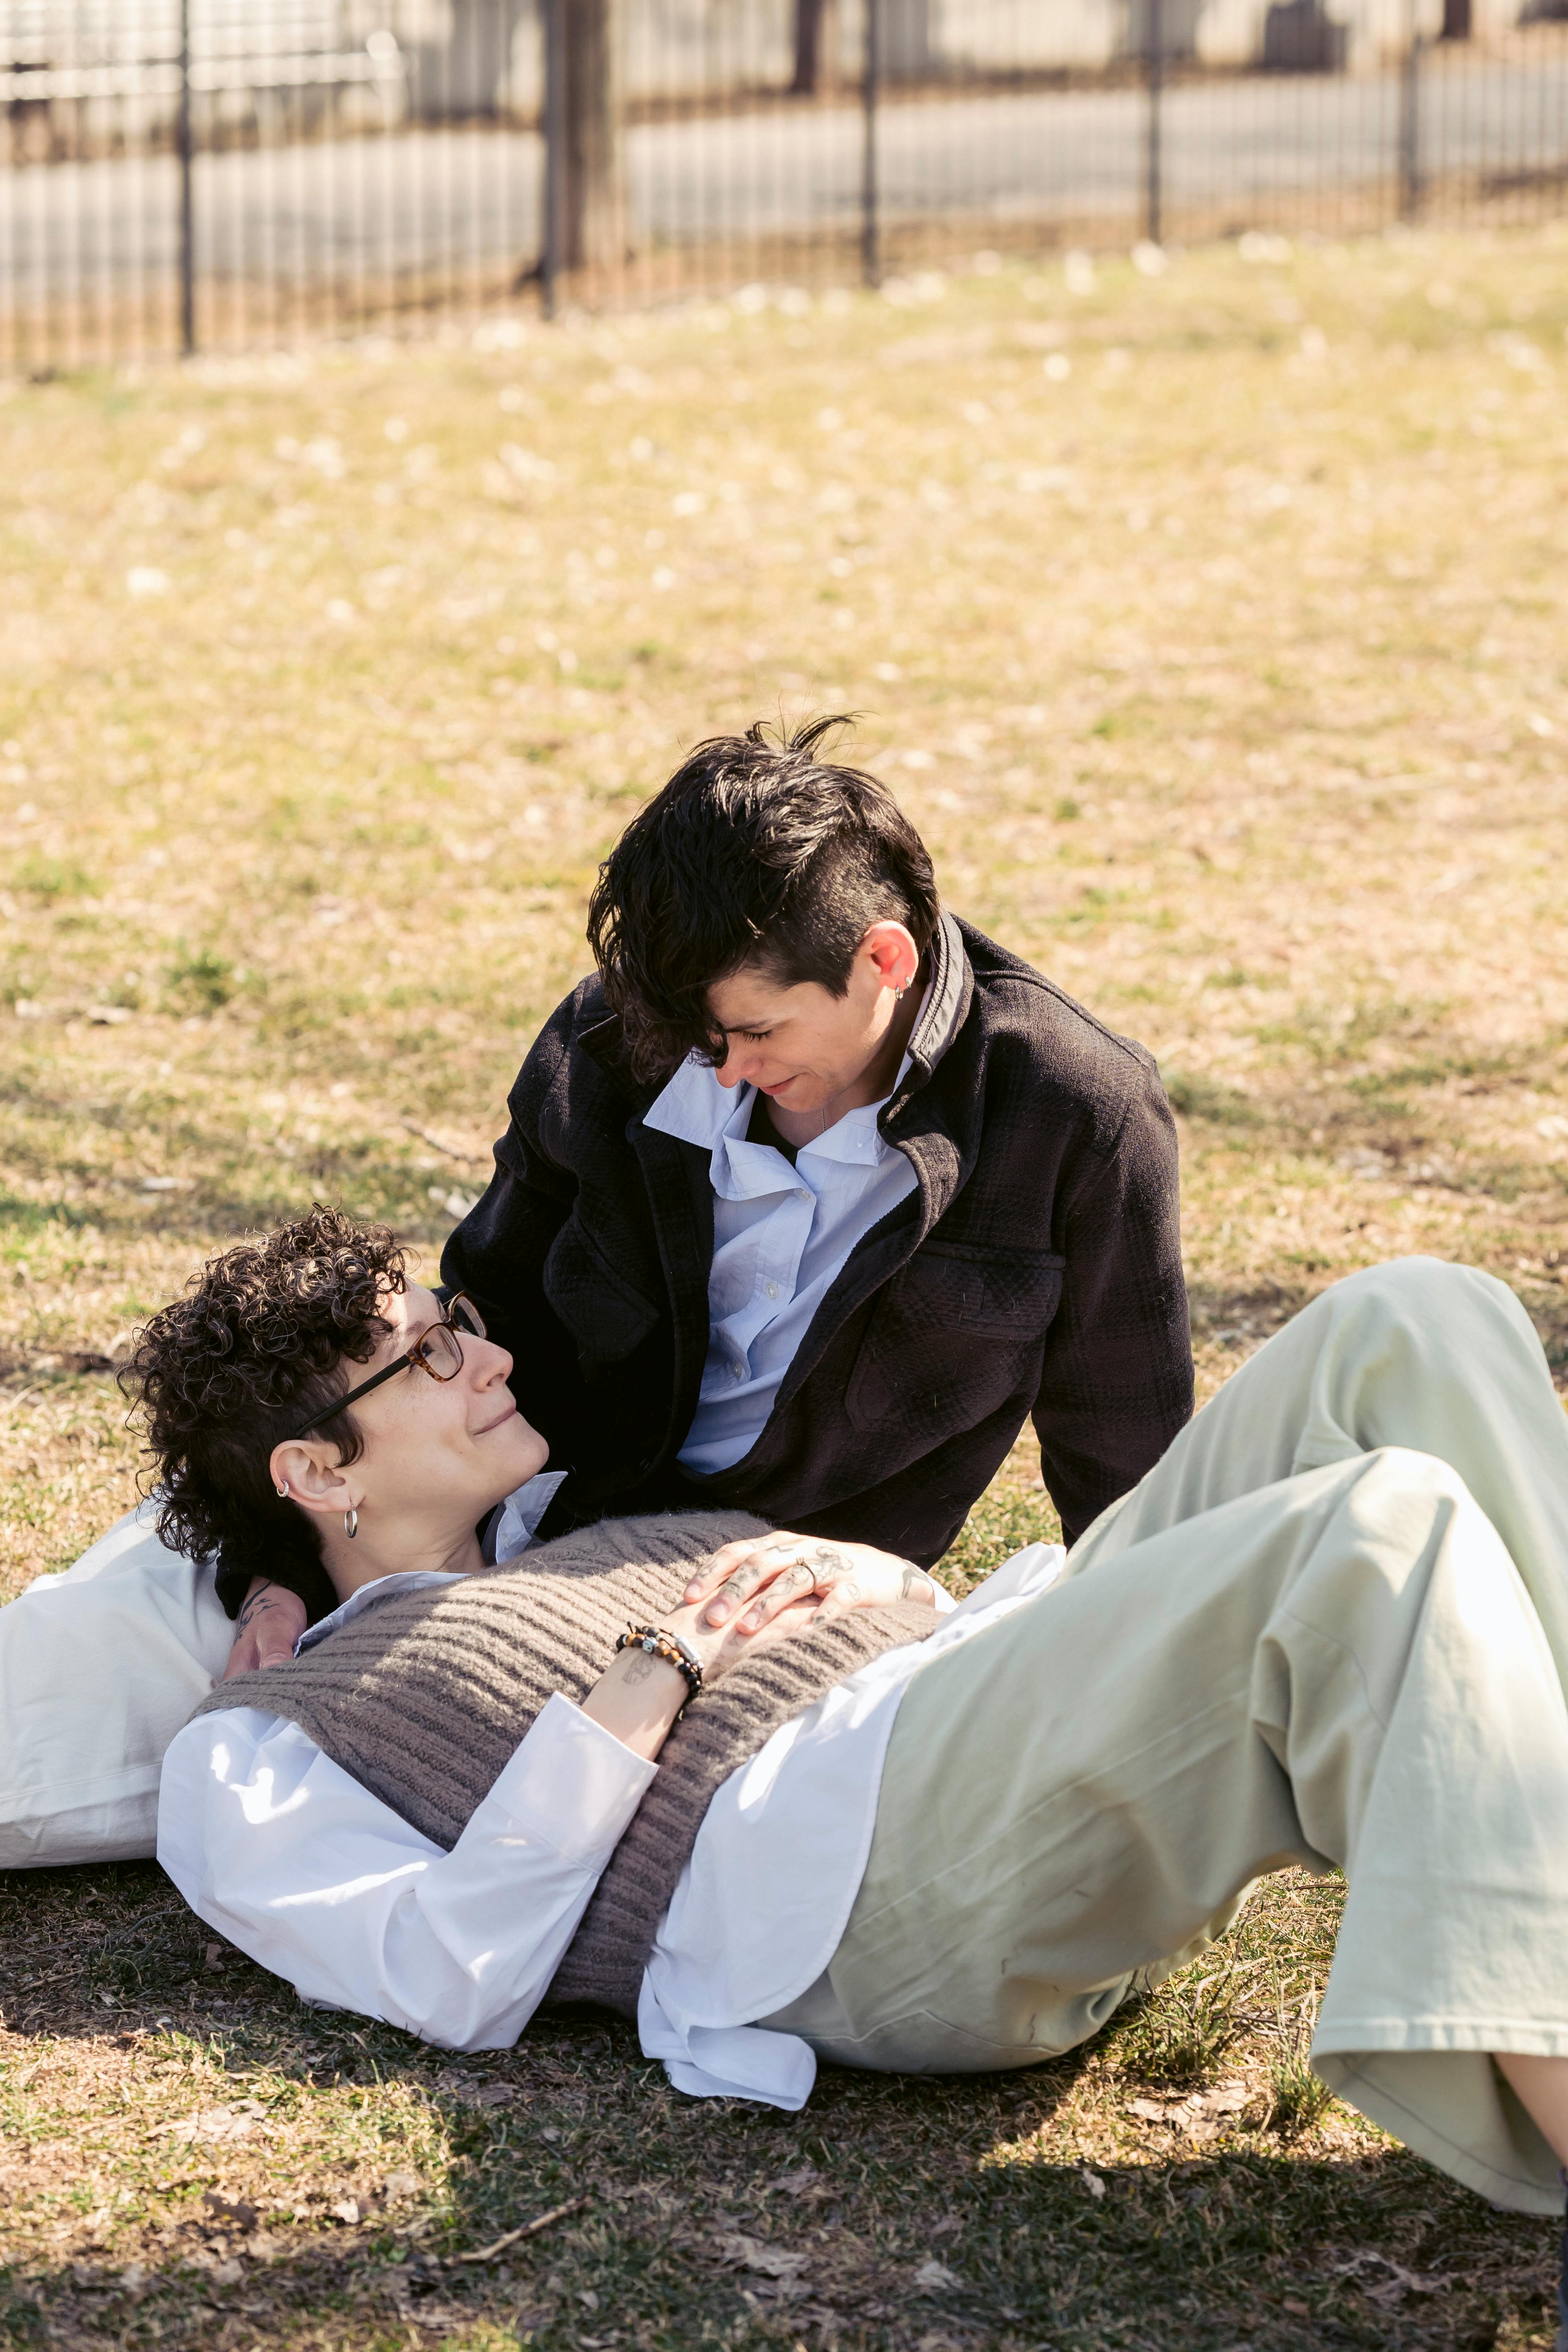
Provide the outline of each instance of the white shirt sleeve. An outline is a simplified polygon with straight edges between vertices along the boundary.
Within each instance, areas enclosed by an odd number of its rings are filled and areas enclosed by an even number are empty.
[[[985,1577],[957,1606],[957,1612],[966,1618],[985,1614],[998,1603],[1035,1598],[1057,1580],[1065,1567],[1067,1555],[1063,1546],[1035,1542],[1012,1555]]]
[[[559,1695],[552,1696],[447,1854],[337,1766],[300,1727],[261,1710],[240,1707],[199,1717],[178,1734],[165,1759],[160,1792],[158,1859],[193,1910],[262,1966],[288,1979],[305,1999],[378,2017],[454,2051],[510,2046],[542,1998],[613,1852],[658,1769]]]

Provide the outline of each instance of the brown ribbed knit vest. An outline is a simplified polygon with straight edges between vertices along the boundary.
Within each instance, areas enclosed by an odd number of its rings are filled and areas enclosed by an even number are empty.
[[[376,1601],[294,1661],[219,1684],[195,1713],[252,1706],[296,1722],[329,1757],[433,1842],[448,1850],[553,1692],[580,1703],[612,1660],[615,1640],[628,1622],[657,1621],[675,1607],[697,1566],[727,1542],[768,1530],[747,1513],[710,1512],[605,1521],[530,1551],[520,1562],[448,1585]],[[677,1725],[662,1749],[658,1774],[617,1847],[550,1988],[551,2001],[592,2001],[635,2017],[642,1972],[658,1925],[717,1788],[780,1727],[872,1656],[930,1634],[936,1622],[929,1606],[914,1603],[856,1612],[803,1632],[727,1673]]]

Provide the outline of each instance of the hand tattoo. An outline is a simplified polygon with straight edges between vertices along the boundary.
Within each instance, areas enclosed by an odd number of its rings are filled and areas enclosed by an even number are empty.
[[[850,1563],[846,1553],[835,1546],[818,1543],[805,1558],[819,1572],[841,1577],[848,1571]]]
[[[274,1589],[268,1585],[247,1601],[240,1612],[237,1621],[237,1628],[242,1630],[247,1627],[254,1616],[281,1606],[278,1600],[265,1597]]]
[[[934,1605],[935,1587],[932,1580],[924,1572],[913,1567],[907,1567],[903,1573],[900,1585],[900,1600],[907,1601],[917,1600],[927,1600]]]

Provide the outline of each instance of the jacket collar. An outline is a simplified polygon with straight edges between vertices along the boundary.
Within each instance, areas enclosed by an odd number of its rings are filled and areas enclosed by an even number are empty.
[[[574,1043],[588,1055],[620,1093],[641,1110],[648,1108],[661,1091],[661,1081],[642,1082],[635,1075],[618,1014],[606,1011],[594,1024],[579,1032]]]
[[[973,976],[957,921],[946,912],[941,916],[930,947],[931,968],[929,995],[909,1043],[907,1066],[887,1105],[883,1123],[897,1117],[910,1098],[929,1082],[933,1070],[950,1047],[967,1015],[973,994]]]

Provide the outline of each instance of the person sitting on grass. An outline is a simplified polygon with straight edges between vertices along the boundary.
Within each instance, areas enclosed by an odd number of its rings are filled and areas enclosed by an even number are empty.
[[[837,1542],[887,1543],[928,1569],[944,1554],[1031,1418],[1044,1481],[1069,1542],[1153,1464],[1193,1410],[1192,1337],[1182,1268],[1175,1128],[1153,1057],[942,904],[928,849],[885,785],[829,758],[830,720],[771,740],[760,727],[699,745],[629,824],[602,868],[587,910],[595,970],[553,1011],[517,1073],[489,1185],[445,1244],[443,1283],[470,1295],[512,1357],[516,1402],[549,1442],[552,1467],[513,1502],[510,1530],[555,1537],[615,1515],[737,1509]],[[152,1853],[162,1754],[212,1679],[281,1660],[331,1596],[318,1565],[308,1588],[265,1568],[252,1584],[162,1550],[142,1514],[0,1612],[0,1865],[87,1862]]]
[[[509,1391],[510,1359],[461,1294],[442,1302],[409,1276],[393,1236],[321,1210],[216,1256],[143,1329],[134,1356],[164,1539],[235,1574],[321,1572],[335,1601],[287,1662],[219,1685],[172,1743],[161,1782],[159,1858],[198,1916],[310,2000],[361,2011],[458,2051],[512,2045],[542,2000],[592,2000],[627,2015],[679,2088],[801,2105],[818,2061],[910,2074],[1026,2067],[1060,2055],[1225,1929],[1263,1872],[1342,1867],[1350,1885],[1311,2057],[1331,2088],[1461,2182],[1515,2210],[1560,2211],[1568,2127],[1568,1429],[1533,1330],[1510,1291],[1484,1273],[1414,1258],[1341,1280],[1260,1349],[1067,1556],[1033,1545],[953,1608],[917,1567],[866,1543],[828,1543],[715,1511],[616,1519],[513,1551],[507,1501],[542,1469],[545,1448]]]

